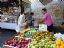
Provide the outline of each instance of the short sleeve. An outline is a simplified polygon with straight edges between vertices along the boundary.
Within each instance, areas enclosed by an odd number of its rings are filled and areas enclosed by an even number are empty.
[[[46,19],[47,17],[46,13],[43,17],[43,19]]]

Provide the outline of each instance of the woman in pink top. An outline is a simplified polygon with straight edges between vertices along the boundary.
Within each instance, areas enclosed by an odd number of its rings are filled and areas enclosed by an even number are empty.
[[[42,21],[44,21],[47,26],[48,31],[51,32],[53,31],[53,24],[52,19],[49,13],[48,13],[46,8],[44,8],[43,10],[42,8],[43,17]]]

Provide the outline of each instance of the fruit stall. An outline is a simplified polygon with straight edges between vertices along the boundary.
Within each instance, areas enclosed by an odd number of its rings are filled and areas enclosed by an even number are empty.
[[[29,28],[31,29],[27,30],[24,32],[17,34],[13,37],[7,40],[2,44],[4,44],[3,47],[6,48],[64,48],[64,34],[59,33],[53,34],[47,31],[39,31],[34,28]]]

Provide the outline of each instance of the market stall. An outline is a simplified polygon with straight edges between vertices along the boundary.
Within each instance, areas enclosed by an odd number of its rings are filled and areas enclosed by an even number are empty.
[[[25,30],[25,31],[19,34],[17,34],[13,37],[12,38],[7,40],[3,43],[3,47],[6,48],[22,48],[20,47],[25,48],[64,48],[64,34],[59,33],[53,34],[47,31],[39,31],[34,28],[30,28],[29,30]],[[59,37],[59,35],[60,35],[60,36]]]
[[[22,4],[23,7],[21,9],[21,5],[19,5],[21,2],[20,0],[20,2],[16,0],[16,2],[12,0],[8,1],[7,0],[6,4],[2,2],[0,3],[2,3],[0,7],[0,13],[1,11],[0,16],[0,27],[5,29],[9,29],[16,30],[17,25],[18,21],[18,18],[20,15],[21,10],[25,11],[23,10],[28,11],[30,12],[30,2],[29,2],[22,0]],[[3,3],[3,7],[2,5]],[[19,3],[18,4],[18,2],[19,2]]]
[[[9,38],[3,43],[3,46],[4,48],[64,48],[64,34],[61,34],[61,32],[55,33],[52,32],[52,33],[47,30],[47,25],[46,24],[44,24],[42,22],[38,22],[39,24],[38,24],[38,28],[37,27],[29,27],[29,26],[26,27],[25,25],[22,29],[22,30],[19,31],[17,34],[14,35],[14,36],[11,36],[11,38]],[[6,28],[6,29],[14,29],[15,30],[17,25],[17,20],[20,12],[19,13],[14,11],[15,11],[19,11],[19,10],[17,10],[18,8],[17,7],[14,7],[12,8],[13,7],[9,8],[10,10],[9,11],[10,13],[7,13],[4,11],[4,14],[3,15],[2,14],[0,15],[1,16],[1,19],[0,19],[0,26],[1,28]],[[64,23],[63,22],[64,22],[63,15],[62,13],[64,12],[62,11],[63,7],[61,7],[62,5],[60,5],[60,2],[58,3],[58,2],[52,2],[46,5],[46,7],[48,9],[49,13],[52,15],[53,22],[54,24],[53,24],[54,26],[60,26],[60,28],[62,28],[64,30]],[[38,15],[37,17],[34,17],[36,21],[37,20],[37,21],[40,21],[42,17],[41,18],[39,14],[41,11],[40,11],[42,9],[42,7],[44,7],[44,6],[38,6],[38,5],[43,5],[39,2],[39,0],[37,1],[37,4],[35,0],[35,3],[36,3],[35,6],[37,5],[37,7],[35,7],[35,9],[33,11],[35,11],[36,15]],[[24,6],[25,6],[25,8],[24,8],[26,11],[30,11],[30,9],[29,9],[30,5],[24,2],[22,2],[25,3]],[[35,25],[36,26],[37,23],[34,23]],[[38,4],[38,2],[40,3]],[[38,11],[40,11],[39,13]],[[15,8],[13,9],[13,8]],[[36,8],[38,8],[36,9]],[[15,9],[15,11],[14,10]],[[10,14],[10,13],[12,13]],[[24,0],[25,1],[25,0]],[[27,4],[27,5],[26,4]],[[25,5],[26,5],[26,6]],[[33,6],[34,7],[34,6]],[[27,8],[26,7],[27,7]],[[4,10],[5,10],[5,9]],[[18,13],[18,14],[17,13]]]
[[[0,14],[0,18],[1,16],[0,21],[0,27],[3,28],[7,29],[11,29],[15,30],[15,29],[17,25],[17,20],[19,15],[18,8],[19,7],[11,7],[7,8],[3,7],[2,9],[1,7],[1,10],[3,14]],[[14,28],[14,26],[15,26],[15,27]]]

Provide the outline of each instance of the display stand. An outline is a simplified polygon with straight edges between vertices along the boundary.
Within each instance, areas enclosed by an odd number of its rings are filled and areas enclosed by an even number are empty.
[[[10,29],[15,30],[17,25],[17,16],[9,15],[1,15],[0,23],[0,27],[6,29]]]

